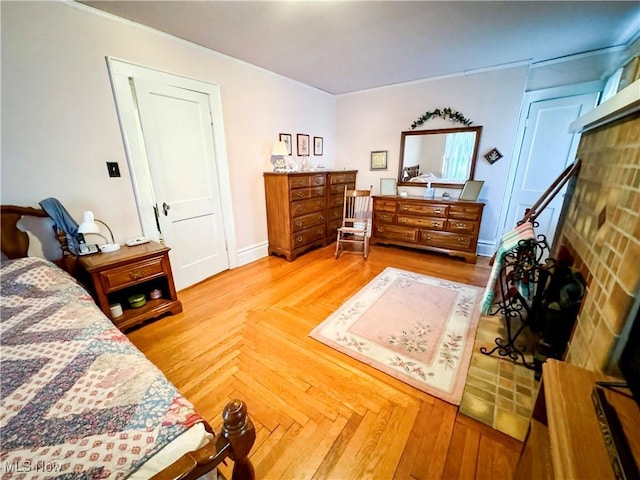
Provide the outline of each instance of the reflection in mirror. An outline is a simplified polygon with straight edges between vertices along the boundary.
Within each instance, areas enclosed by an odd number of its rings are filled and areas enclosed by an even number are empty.
[[[462,186],[466,180],[473,179],[480,135],[482,126],[472,127],[402,132],[401,137],[400,160],[398,185],[413,186],[422,184],[431,183],[435,186]]]

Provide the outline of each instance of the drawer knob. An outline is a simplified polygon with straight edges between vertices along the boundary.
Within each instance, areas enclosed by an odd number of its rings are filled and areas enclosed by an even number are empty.
[[[303,226],[303,222],[299,221],[296,223],[296,226],[301,227]]]
[[[296,195],[299,199],[300,198],[304,197],[304,192],[300,191],[298,191],[297,193],[296,191]]]
[[[434,210],[436,214],[437,212],[438,214],[442,212],[442,210],[437,208],[437,209]]]
[[[296,209],[298,212],[302,211],[302,207],[301,205],[297,205],[296,208]]]
[[[401,205],[401,209],[406,211],[409,210],[409,206],[407,205]]]
[[[401,218],[400,221],[402,223],[406,223],[404,224],[408,223],[408,219],[406,218]]]
[[[129,272],[129,277],[133,280],[137,280],[143,277],[144,275],[142,271],[137,269],[138,270],[133,270]]]
[[[323,215],[319,215],[319,220],[324,220],[324,216]]]
[[[301,243],[303,239],[302,236],[298,236],[297,238],[296,236],[296,241],[297,243]]]
[[[463,238],[457,238],[458,243],[465,243],[465,239]]]

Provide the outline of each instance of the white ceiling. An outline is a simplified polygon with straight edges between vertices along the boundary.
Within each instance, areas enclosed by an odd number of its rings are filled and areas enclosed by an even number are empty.
[[[81,0],[85,4],[190,41],[334,94],[340,94],[393,84],[473,71],[521,62],[530,62],[539,76],[529,78],[541,88],[558,84],[599,79],[617,67],[628,46],[640,30],[640,2],[634,1],[494,1],[195,1]],[[567,63],[556,60],[570,57],[572,61]]]

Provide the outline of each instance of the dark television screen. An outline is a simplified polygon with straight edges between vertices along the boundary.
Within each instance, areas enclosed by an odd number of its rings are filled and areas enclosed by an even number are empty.
[[[631,328],[628,335],[627,341],[622,351],[618,364],[636,402],[640,405],[640,332],[639,309],[635,308],[635,316],[630,318],[629,321],[633,321]]]

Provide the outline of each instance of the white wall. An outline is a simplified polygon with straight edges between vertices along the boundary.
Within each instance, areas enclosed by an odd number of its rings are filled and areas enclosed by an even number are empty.
[[[528,66],[405,84],[335,97],[251,65],[71,2],[1,2],[2,38],[2,167],[0,199],[2,203],[37,206],[39,201],[50,196],[57,197],[77,220],[86,208],[111,225],[118,242],[141,234],[105,58],[109,56],[220,85],[234,210],[238,251],[264,248],[267,238],[262,172],[272,168],[269,159],[271,144],[282,133],[302,133],[324,137],[324,156],[310,157],[311,165],[359,169],[358,185],[379,187],[380,177],[397,177],[400,136],[424,112],[449,105],[483,127],[475,178],[487,181],[479,199],[487,203],[480,233],[480,252],[492,254],[500,233],[498,225]],[[370,151],[389,150],[388,171],[370,171]],[[506,156],[491,166],[481,156],[495,146]],[[105,161],[119,161],[122,178],[108,178]],[[456,125],[440,119],[429,121],[423,128],[442,128]]]
[[[334,161],[335,97],[248,64],[152,30],[102,14],[81,5],[63,2],[1,2],[2,51],[2,132],[1,203],[37,206],[38,202],[50,196],[58,198],[77,221],[86,208],[110,225],[119,243],[141,233],[105,59],[109,56],[220,85],[233,201],[238,250],[248,250],[267,241],[266,217],[262,172],[272,170],[269,158],[272,143],[282,133],[300,133],[324,137],[324,156],[310,158],[312,164],[322,163],[330,168]],[[122,178],[108,178],[105,161],[119,161]]]
[[[483,126],[475,174],[475,179],[485,181],[479,200],[486,203],[479,238],[479,253],[492,255],[502,234],[499,221],[513,149],[519,113],[529,67],[525,66],[404,84],[349,94],[337,97],[336,114],[336,168],[358,168],[358,185],[362,187],[373,185],[375,193],[379,191],[380,178],[397,178],[401,131],[409,131],[411,124],[424,113],[439,108],[450,107],[459,111],[467,118],[473,120],[473,126]],[[370,171],[370,151],[388,150],[388,171]],[[424,124],[419,129],[449,128],[462,125],[436,118]],[[483,155],[495,147],[505,156],[493,165],[484,160]],[[421,190],[414,188],[410,193],[421,194]]]

